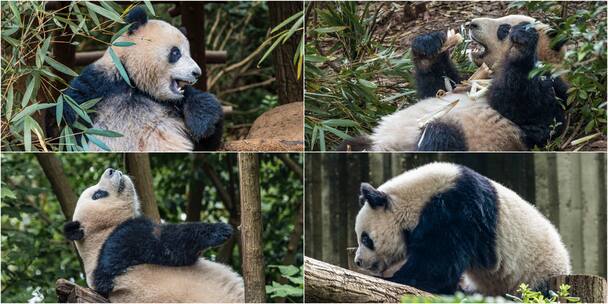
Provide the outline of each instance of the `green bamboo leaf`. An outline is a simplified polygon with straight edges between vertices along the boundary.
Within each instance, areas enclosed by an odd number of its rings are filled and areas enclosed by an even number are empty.
[[[119,23],[124,23],[120,17],[121,16],[112,10],[112,11],[107,10],[107,9],[92,3],[86,0],[85,4],[87,7],[89,9],[100,15]]]
[[[352,120],[346,119],[330,119],[322,122],[322,124],[326,126],[337,127],[354,127],[358,126],[358,123]]]
[[[297,18],[303,15],[303,11],[301,11],[293,15],[286,19],[278,25],[273,28],[271,32],[271,34],[275,32],[291,22]]]
[[[37,68],[41,68],[42,65],[45,61],[50,44],[50,42],[52,37],[50,34],[44,41],[42,45],[42,47],[37,50],[36,59],[36,64]]]
[[[300,18],[294,23],[288,32],[284,35],[283,42],[282,42],[283,44],[294,34],[296,30],[300,29],[304,21],[304,18]]]
[[[11,119],[11,122],[16,122],[18,121],[25,116],[28,116],[37,111],[55,106],[55,103],[40,103],[36,104],[33,104],[25,108]]]
[[[320,33],[332,33],[342,31],[349,28],[348,26],[335,26],[333,27],[327,27],[314,29],[315,32]]]
[[[92,124],[92,121],[88,114],[82,109],[80,107],[77,103],[77,102],[72,99],[69,95],[64,95],[68,105],[69,106],[77,113],[77,115],[84,119],[84,120],[90,124]]]
[[[13,86],[10,86],[8,89],[7,95],[6,106],[5,111],[7,120],[11,120],[12,113],[13,107],[13,101],[14,97]]]
[[[106,151],[111,151],[111,149],[103,142],[94,136],[89,134],[85,134],[85,135],[89,140],[89,141],[93,143],[102,149]]]
[[[68,127],[66,127],[65,130],[65,140],[66,150],[69,151],[73,151],[75,150],[74,147],[76,143],[76,140],[73,133],[72,129]]]
[[[364,79],[358,79],[358,82],[365,87],[372,89],[378,88],[377,87],[377,85],[372,82],[368,81]]]
[[[334,128],[326,125],[324,128],[328,131],[334,134],[342,139],[351,139],[352,137],[344,132]]]
[[[137,44],[133,42],[122,41],[120,42],[116,42],[112,43],[113,46],[120,47],[127,47],[132,46]]]
[[[36,82],[37,82],[39,78],[39,74],[35,73],[33,73],[31,78],[27,86],[21,102],[21,106],[24,107],[28,104],[32,96],[33,91],[34,93],[34,89],[36,86]],[[34,96],[37,94],[33,94]]]
[[[14,15],[13,17],[15,22],[20,28],[21,26],[21,24],[20,13],[18,9],[15,4],[17,2],[13,1],[7,1],[10,8]]]
[[[132,23],[130,23],[124,26],[118,31],[113,35],[110,42],[112,43],[121,36],[128,31]]]
[[[265,59],[276,47],[281,41],[280,37],[275,40],[275,41],[271,46],[266,52],[263,56],[258,63],[258,65],[262,63]]]
[[[56,108],[56,120],[58,127],[63,117],[63,110],[64,102],[62,94],[58,99],[57,101]]]
[[[7,37],[13,34],[19,30],[19,27],[17,26],[13,26],[15,27],[7,27],[7,29],[2,31],[1,35],[5,37]]]
[[[55,69],[60,72],[64,73],[64,74],[76,77],[78,76],[78,74],[68,67],[62,64],[51,57],[47,56],[45,60],[45,61]]]
[[[129,79],[129,77],[126,71],[119,58],[110,46],[109,51],[110,55],[113,61],[121,76],[130,87],[133,87]]]
[[[305,61],[307,62],[322,63],[328,61],[328,58],[324,56],[316,55],[308,55],[308,53],[305,57]]]
[[[325,137],[325,133],[323,128],[319,128],[319,137],[320,151],[326,151]]]
[[[23,138],[25,151],[29,152],[32,150],[31,139],[31,120],[32,120],[30,116],[28,116],[24,119],[23,128]]]
[[[154,9],[151,2],[146,0],[144,0],[144,2],[146,6],[146,7],[152,16],[156,16]]]
[[[96,26],[100,26],[101,24],[97,16],[93,10],[88,8],[89,15],[91,19],[92,19]],[[86,5],[86,2],[85,3]]]
[[[123,137],[123,135],[117,132],[109,130],[96,128],[90,128],[86,130],[85,133],[89,134],[102,136],[107,137]]]
[[[103,98],[94,98],[80,104],[80,108],[86,111],[87,110],[91,108],[101,100]]]

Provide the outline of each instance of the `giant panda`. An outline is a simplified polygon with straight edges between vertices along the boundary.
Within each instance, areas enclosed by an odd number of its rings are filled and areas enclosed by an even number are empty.
[[[528,77],[538,60],[554,63],[560,63],[564,40],[552,45],[550,38],[556,34],[547,26],[530,17],[519,15],[512,15],[500,18],[474,18],[469,25],[471,42],[469,51],[470,59],[477,65],[490,68],[493,72],[491,84],[485,95],[472,97],[466,92],[451,91],[446,86],[446,78],[458,84],[462,81],[450,58],[446,32],[436,32],[419,36],[414,39],[411,46],[415,68],[416,87],[420,102],[382,118],[371,134],[345,141],[337,150],[406,151],[502,151],[524,150],[545,146],[553,133],[560,131],[564,121],[564,111],[557,99],[566,100],[567,83],[563,79],[542,76]],[[439,90],[448,91],[444,96],[436,96]]]
[[[355,230],[359,246],[356,252],[355,265],[373,274],[391,281],[412,286],[432,293],[451,294],[458,290],[461,277],[470,280],[475,292],[490,296],[501,295],[508,293],[514,294],[520,283],[525,283],[534,288],[544,289],[543,282],[551,276],[569,274],[571,270],[569,255],[555,227],[535,208],[511,190],[464,166],[448,163],[431,163],[406,172],[389,180],[376,189],[368,183],[362,183],[359,201],[362,206],[356,217]]]
[[[196,223],[174,224],[156,224],[141,216],[140,205],[135,188],[130,178],[119,171],[109,168],[103,173],[98,183],[82,192],[75,208],[73,219],[64,226],[64,232],[68,239],[74,240],[79,254],[83,261],[87,284],[113,302],[244,302],[244,288],[242,278],[227,266],[198,257],[200,252],[210,247],[220,245],[231,235],[232,229],[229,225],[221,223],[212,224]]]
[[[131,24],[130,29],[115,41],[136,43],[127,47],[111,47],[119,58],[127,73],[133,87],[129,86],[121,76],[112,59],[109,50],[98,60],[85,68],[80,75],[71,82],[64,94],[79,104],[95,98],[102,98],[94,107],[95,112],[92,116],[92,127],[111,130],[122,134],[122,137],[104,137],[104,141],[111,150],[118,151],[191,151],[195,148],[202,150],[217,150],[220,145],[223,128],[223,114],[221,106],[213,95],[196,90],[192,86],[201,75],[201,69],[190,56],[189,42],[180,30],[161,20],[149,20],[143,8],[137,7],[129,12],[125,21]],[[71,106],[63,105],[64,117],[69,124],[77,126],[76,122],[87,124],[74,110]],[[89,144],[89,150],[99,150],[95,144]]]

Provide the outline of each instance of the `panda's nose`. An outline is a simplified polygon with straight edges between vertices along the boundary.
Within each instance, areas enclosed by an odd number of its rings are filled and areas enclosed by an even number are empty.
[[[109,177],[113,176],[113,175],[115,172],[116,171],[112,168],[108,168],[107,170],[106,168],[106,172]]]
[[[202,70],[198,69],[194,71],[193,70],[192,74],[195,78],[199,78],[201,75],[201,71]]]
[[[357,267],[361,267],[362,262],[360,258],[356,258],[355,261],[355,263]]]
[[[469,29],[474,30],[479,28],[479,24],[475,21],[472,21],[468,23],[467,26]]]

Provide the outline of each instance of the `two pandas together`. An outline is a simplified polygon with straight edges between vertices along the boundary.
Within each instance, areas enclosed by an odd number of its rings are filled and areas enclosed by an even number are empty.
[[[7,1],[2,3],[1,169],[2,257],[2,301],[15,303],[62,302],[216,303],[333,302],[359,303],[482,302],[607,303],[606,156],[606,7],[604,2],[524,1],[505,2],[445,1],[239,1],[217,2],[193,1]]]

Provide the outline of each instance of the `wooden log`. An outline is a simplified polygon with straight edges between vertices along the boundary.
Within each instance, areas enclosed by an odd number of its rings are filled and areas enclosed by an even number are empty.
[[[388,281],[365,275],[336,266],[309,257],[305,257],[304,261],[305,277],[305,302],[352,302],[356,303],[367,302],[400,302],[401,298],[405,295],[425,296],[432,297],[432,294],[417,289],[409,286],[393,283]]]
[[[62,278],[61,278],[56,281],[56,292],[58,299],[59,303],[109,303],[110,301],[104,297],[100,295],[90,288],[82,287],[74,283]]]
[[[570,291],[571,296],[579,297],[582,303],[606,303],[608,300],[606,285],[606,280],[602,277],[594,275],[562,275],[551,277],[548,281],[548,289],[557,292],[561,284],[567,284],[571,286]]]
[[[99,50],[95,51],[82,51],[76,53],[75,57],[74,66],[85,66],[94,62],[103,56],[106,50]],[[205,64],[221,64],[226,63],[227,57],[227,51],[207,50],[205,53]]]

